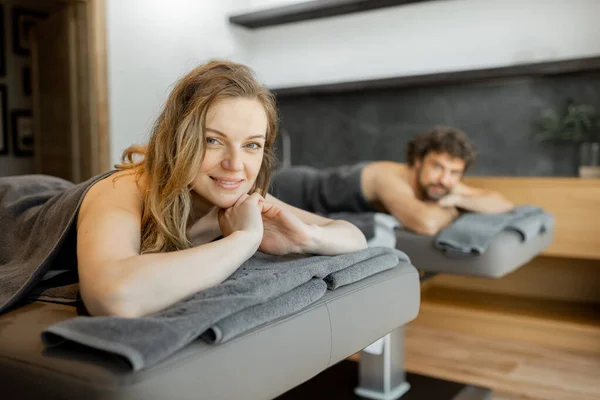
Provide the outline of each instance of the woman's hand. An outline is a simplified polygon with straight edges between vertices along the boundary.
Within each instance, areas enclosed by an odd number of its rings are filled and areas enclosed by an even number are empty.
[[[261,203],[264,199],[258,192],[251,195],[244,194],[240,197],[233,206],[227,209],[219,209],[218,216],[219,226],[224,238],[235,232],[240,232],[248,235],[249,242],[254,248],[254,253],[260,244],[263,237],[263,223],[261,215]]]
[[[262,240],[260,244],[259,250],[266,253],[277,255],[281,255],[293,253],[304,253],[311,245],[313,238],[313,232],[316,227],[305,223],[291,212],[275,204],[265,201],[261,201],[262,207],[262,218],[264,230]]]

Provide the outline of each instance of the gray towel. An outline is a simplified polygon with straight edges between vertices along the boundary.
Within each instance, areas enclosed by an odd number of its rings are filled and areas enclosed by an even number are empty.
[[[553,215],[538,209],[528,214],[511,221],[507,226],[506,229],[518,232],[522,237],[522,241],[527,241],[538,235],[540,233],[552,231],[554,220]]]
[[[396,248],[397,238],[396,230],[402,226],[399,220],[390,214],[376,213],[374,217],[375,226],[374,230],[375,234],[368,242],[368,247],[385,247]]]
[[[469,213],[463,214],[434,238],[434,247],[451,257],[471,257],[483,254],[495,236],[503,230],[513,230],[521,234],[523,241],[528,240],[537,234],[545,232],[551,229],[553,222],[553,216],[544,212],[540,207],[526,205],[516,207],[509,212],[488,214],[476,213]]]
[[[221,321],[207,331],[203,336],[206,341],[216,343],[226,341],[250,329],[263,323],[272,321],[280,317],[289,315],[313,303],[323,296],[327,289],[334,290],[338,288],[358,281],[366,277],[389,269],[398,264],[398,253],[392,252],[373,257],[368,264],[359,263],[330,274],[323,279],[313,278],[308,282],[272,300],[241,311]],[[404,261],[408,262],[408,256]]]
[[[367,162],[321,169],[308,166],[294,166],[279,170],[275,173],[272,181],[270,193],[277,198],[295,207],[334,219],[342,219],[350,222],[357,226],[369,240],[374,236],[374,215],[376,211],[366,200],[362,191],[361,182],[361,173]]]
[[[61,257],[61,249],[72,235],[73,226],[79,205],[90,186],[109,173],[96,177],[77,185],[59,178],[42,175],[26,175],[0,178],[0,314],[28,295],[35,286],[41,282],[57,257]],[[76,269],[76,265],[66,265],[67,269]]]
[[[52,325],[42,332],[42,341],[49,346],[60,344],[67,340],[122,356],[128,360],[135,371],[152,366],[204,334],[212,327],[212,334],[206,334],[222,341],[270,320],[297,311],[296,301],[300,307],[316,301],[319,288],[301,287],[315,278],[328,282],[332,288],[357,281],[381,271],[395,267],[401,262],[408,262],[408,257],[398,250],[383,248],[368,248],[357,252],[335,256],[274,256],[258,253],[247,261],[222,284],[203,291],[161,312],[141,318],[93,317],[81,316]],[[284,308],[278,311],[278,305]]]
[[[394,266],[398,264],[399,259],[397,253],[393,252],[389,252],[376,256],[369,260],[368,264],[359,263],[330,274],[324,278],[328,289],[333,290],[360,280],[366,277],[366,274],[370,275],[390,269],[390,266]],[[409,257],[405,255],[401,261],[410,262]]]
[[[80,302],[78,278],[77,270],[71,271],[61,271],[56,275],[44,280],[39,284],[33,288],[27,296],[28,300],[35,301],[41,301],[57,303],[74,304]],[[52,274],[46,274],[47,277]]]
[[[306,307],[315,302],[324,295],[327,289],[327,284],[322,279],[314,278],[304,284],[299,286],[284,294],[271,300],[243,310],[223,319],[211,327],[202,335],[202,339],[210,343],[221,343],[229,340],[251,329],[264,323],[271,322],[282,317],[288,316]]]

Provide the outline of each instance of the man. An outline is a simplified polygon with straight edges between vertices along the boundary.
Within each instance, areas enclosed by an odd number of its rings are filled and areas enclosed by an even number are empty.
[[[272,187],[278,198],[295,206],[315,213],[360,212],[377,211],[391,214],[399,220],[405,228],[424,234],[434,235],[453,221],[459,214],[459,210],[486,213],[507,212],[514,205],[499,193],[467,186],[460,180],[475,160],[476,150],[463,131],[447,127],[438,127],[430,131],[418,135],[408,143],[407,164],[388,161],[380,161],[317,170],[307,166],[296,166],[279,171],[274,177]]]
[[[407,228],[422,234],[434,235],[453,221],[458,215],[460,210],[484,213],[493,213],[506,212],[513,208],[513,204],[499,193],[467,186],[460,181],[467,169],[475,162],[476,150],[465,133],[457,129],[446,127],[438,127],[430,131],[418,135],[408,143],[407,154],[407,164],[385,161],[369,163],[363,169],[361,175],[361,186],[364,197],[376,210],[392,214]]]

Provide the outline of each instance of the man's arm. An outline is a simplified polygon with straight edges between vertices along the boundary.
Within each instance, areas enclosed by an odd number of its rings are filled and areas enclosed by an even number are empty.
[[[473,212],[486,213],[496,213],[507,212],[513,208],[515,205],[498,192],[484,189],[475,188],[459,183],[452,193],[439,200],[438,204],[444,207],[455,207]]]
[[[453,221],[458,216],[458,212],[455,207],[443,207],[435,203],[424,202],[416,198],[408,183],[404,181],[401,177],[391,173],[378,174],[377,183],[375,187],[377,198],[383,205],[388,212],[399,220],[404,227],[421,234],[434,235]]]

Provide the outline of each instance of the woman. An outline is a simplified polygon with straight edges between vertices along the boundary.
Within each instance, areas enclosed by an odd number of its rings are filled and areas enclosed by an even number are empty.
[[[344,221],[333,221],[290,206],[267,194],[273,162],[273,145],[277,129],[277,114],[273,95],[258,83],[246,66],[226,61],[212,61],[193,70],[177,83],[154,127],[149,143],[146,147],[134,146],[127,149],[117,171],[94,184],[84,197],[77,219],[77,254],[81,296],[90,314],[134,317],[154,313],[193,294],[223,281],[258,250],[273,254],[302,253],[332,255],[356,251],[367,247],[365,236],[353,225]]]

